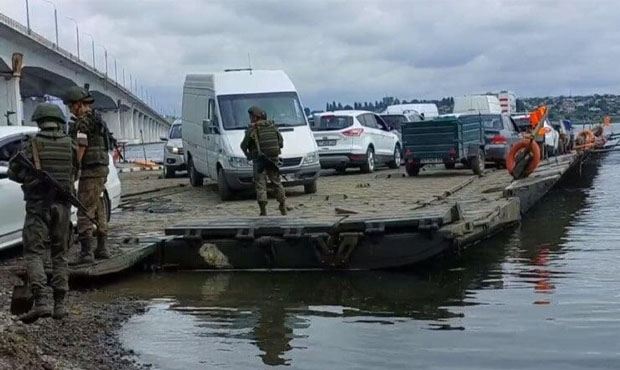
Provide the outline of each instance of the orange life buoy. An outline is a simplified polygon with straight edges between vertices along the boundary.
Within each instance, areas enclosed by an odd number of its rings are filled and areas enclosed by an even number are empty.
[[[526,139],[519,142],[513,145],[510,150],[506,158],[506,167],[508,171],[511,175],[516,165],[516,161],[517,157],[523,150],[527,150],[531,152],[532,159],[526,168],[524,173],[525,177],[529,176],[538,166],[540,162],[541,158],[541,151],[539,146],[534,140],[530,140]]]

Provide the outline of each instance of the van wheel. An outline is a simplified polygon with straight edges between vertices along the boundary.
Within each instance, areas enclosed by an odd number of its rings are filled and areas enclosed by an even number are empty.
[[[388,167],[392,169],[397,169],[400,167],[401,161],[401,153],[400,146],[396,145],[393,156],[393,160],[388,163]]]
[[[312,181],[314,182],[304,184],[304,193],[307,194],[315,194],[317,191],[317,181]]]
[[[366,154],[366,161],[360,168],[362,173],[369,173],[373,172],[375,167],[375,163],[374,150],[370,147],[369,147]]]
[[[222,201],[226,201],[231,199],[233,194],[225,178],[224,171],[221,167],[220,169],[219,167],[217,175],[218,191],[220,197]]]
[[[199,187],[203,185],[203,176],[197,172],[195,168],[193,163],[193,159],[190,157],[188,160],[188,169],[190,184],[194,187]]]
[[[168,166],[164,166],[163,170],[164,174],[164,178],[168,179],[171,178],[175,177],[175,171],[170,169]]]

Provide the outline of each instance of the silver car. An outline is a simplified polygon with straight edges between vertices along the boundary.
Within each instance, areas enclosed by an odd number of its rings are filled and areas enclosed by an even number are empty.
[[[164,178],[171,178],[175,176],[177,171],[186,171],[186,165],[184,157],[182,138],[182,125],[180,121],[175,121],[172,126],[171,126],[167,137],[161,137],[161,140],[166,141],[164,148]]]

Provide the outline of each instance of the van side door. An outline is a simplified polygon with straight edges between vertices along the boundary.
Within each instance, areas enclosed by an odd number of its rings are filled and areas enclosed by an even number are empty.
[[[222,144],[221,129],[219,123],[219,119],[216,111],[215,97],[210,96],[207,103],[207,115],[206,140],[208,175],[212,179],[217,179],[217,165],[220,155],[223,151]]]

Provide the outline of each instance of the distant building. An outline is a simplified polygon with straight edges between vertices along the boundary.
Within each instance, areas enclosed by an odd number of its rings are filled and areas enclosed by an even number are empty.
[[[516,113],[516,96],[513,92],[507,91],[502,91],[497,94],[500,103],[501,113],[511,114]]]

